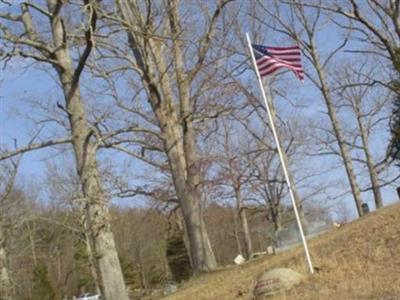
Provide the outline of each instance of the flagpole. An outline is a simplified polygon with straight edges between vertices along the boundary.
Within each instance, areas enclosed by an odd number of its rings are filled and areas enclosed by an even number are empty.
[[[272,101],[271,97],[267,98],[267,97],[261,77],[259,73],[251,43],[249,34],[246,32],[246,36],[250,53],[251,54],[253,66],[257,75],[259,84],[261,89],[264,102],[267,110],[269,121],[272,131],[277,147],[279,156],[291,199],[296,219],[305,253],[310,273],[313,274],[314,270],[308,248],[306,239],[304,235],[303,228],[300,219],[294,195],[292,187],[293,183],[291,182],[286,164],[283,155],[283,151],[280,144],[278,135],[275,126],[274,119],[272,115],[272,110],[270,106],[271,101]]]

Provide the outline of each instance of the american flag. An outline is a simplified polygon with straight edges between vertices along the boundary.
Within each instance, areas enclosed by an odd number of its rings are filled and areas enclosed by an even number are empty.
[[[267,75],[271,74],[281,68],[288,68],[292,70],[298,79],[302,81],[304,80],[304,72],[301,61],[301,52],[299,46],[283,47],[271,47],[253,44],[252,46],[256,61],[259,72],[261,77]]]

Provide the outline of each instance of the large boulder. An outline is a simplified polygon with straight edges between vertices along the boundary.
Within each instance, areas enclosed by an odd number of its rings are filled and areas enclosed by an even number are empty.
[[[261,300],[268,296],[284,290],[287,290],[300,283],[304,276],[290,269],[286,268],[278,268],[266,272],[260,277],[256,285],[254,290],[254,294],[257,300]]]

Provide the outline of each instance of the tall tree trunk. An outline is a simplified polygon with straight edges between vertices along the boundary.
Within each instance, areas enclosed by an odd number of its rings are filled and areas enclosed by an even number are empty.
[[[184,201],[182,201],[182,211],[189,240],[191,257],[193,272],[196,273],[208,271],[212,270],[216,268],[216,261],[209,239],[204,220],[203,219],[201,211],[201,204],[198,198],[187,195]]]
[[[362,142],[363,146],[363,150],[365,155],[368,169],[375,203],[376,208],[379,208],[383,206],[383,201],[379,185],[378,179],[378,175],[375,168],[373,159],[371,155],[369,150],[368,135],[364,126],[362,119],[362,115],[360,110],[359,101],[358,99],[354,99],[355,103],[354,102],[354,107],[360,132]]]
[[[96,262],[95,252],[94,254],[92,239],[90,233],[91,231],[89,226],[88,221],[86,210],[86,202],[84,197],[80,196],[79,207],[80,221],[80,225],[83,230],[83,237],[85,245],[86,254],[88,258],[89,267],[92,278],[94,282],[95,288],[98,295],[102,293],[100,285],[100,282],[98,266]]]
[[[243,254],[242,249],[242,247],[239,234],[239,228],[240,222],[238,212],[237,210],[234,210],[233,214],[234,228],[234,233],[237,249],[237,250],[239,254]]]
[[[89,262],[89,266],[92,277],[94,281],[95,289],[98,294],[101,294],[100,280],[98,276],[99,272],[96,267],[96,259],[94,255],[90,237],[88,233],[90,231],[84,232],[86,250],[87,252]]]
[[[13,296],[13,291],[12,284],[10,278],[8,266],[7,252],[6,247],[6,233],[4,232],[4,228],[0,228],[0,300],[12,300]],[[1,219],[0,221],[0,227],[1,225]]]
[[[30,221],[32,222],[27,222],[27,225],[26,225],[29,232],[29,239],[32,256],[33,263],[34,267],[37,267],[38,263],[38,261],[36,253],[36,246],[34,236],[34,230],[36,229],[31,227],[31,223],[33,227],[35,226],[34,220]]]
[[[167,155],[175,189],[181,208],[189,241],[192,265],[194,273],[212,270],[216,267],[216,261],[209,240],[202,214],[201,203],[201,189],[200,168],[196,148],[196,135],[193,125],[193,107],[190,101],[190,81],[184,67],[181,39],[177,36],[170,38],[173,45],[177,92],[174,92],[173,83],[173,76],[168,76],[169,67],[165,60],[164,50],[166,45],[157,38],[153,38],[152,30],[156,30],[151,23],[144,25],[145,16],[141,14],[140,8],[135,2],[117,1],[120,13],[130,26],[128,32],[128,39],[137,63],[142,72],[142,81],[147,90],[152,109],[157,118],[163,139],[164,149]],[[177,5],[173,5],[168,11],[171,15],[171,31],[176,30],[179,26]],[[179,108],[175,103],[179,102]]]
[[[250,258],[253,251],[252,241],[249,227],[248,223],[247,214],[246,208],[242,207],[241,207],[239,212],[245,240],[246,250],[246,255],[248,259]]]
[[[110,218],[107,204],[107,200],[102,189],[96,159],[96,153],[97,147],[89,142],[92,133],[88,126],[83,104],[78,88],[70,96],[71,87],[70,83],[72,79],[71,65],[65,65],[64,70],[59,72],[60,79],[64,88],[73,140],[73,146],[75,155],[77,170],[80,180],[82,191],[86,205],[85,212],[90,230],[90,237],[100,273],[102,293],[107,300],[123,300],[128,298],[113,235],[110,228]],[[61,62],[70,58],[59,52]]]
[[[97,145],[91,141],[93,138],[93,133],[88,124],[83,101],[80,95],[79,84],[74,77],[76,74],[72,64],[70,55],[64,39],[66,34],[64,27],[63,21],[59,12],[59,1],[55,0],[48,0],[49,10],[53,14],[51,21],[53,40],[56,48],[55,55],[58,65],[56,69],[63,89],[71,131],[73,147],[75,156],[77,172],[79,177],[83,196],[85,203],[85,212],[90,230],[90,236],[99,273],[100,283],[103,297],[107,300],[128,300],[128,297],[117,252],[113,235],[110,228],[110,218],[107,204],[107,200],[101,187],[100,176],[97,165],[96,156]]]
[[[182,134],[181,125],[176,113],[172,108],[172,99],[171,102],[167,102],[157,106],[152,103],[155,113],[160,124],[164,139],[164,148],[167,155],[174,185],[181,208],[189,243],[192,266],[194,274],[215,269],[216,265],[216,260],[210,242],[202,214],[199,169],[195,148],[193,145],[193,129],[190,129],[191,124],[186,124],[186,128]],[[185,147],[185,139],[186,141],[186,150]]]
[[[252,241],[247,218],[246,209],[243,205],[243,201],[241,193],[239,189],[240,188],[235,188],[235,195],[237,203],[237,212],[239,216],[242,227],[243,232],[245,241],[245,247],[246,251],[245,255],[247,259],[249,259],[253,251],[252,246]]]
[[[281,212],[280,205],[276,205],[273,201],[273,203],[271,206],[273,207],[272,214],[272,219],[274,226],[275,232],[277,232],[281,230],[282,228],[281,216]]]
[[[186,215],[185,222],[190,230],[189,240],[192,240],[191,246],[191,253],[197,255],[192,260],[194,272],[209,271],[216,268],[217,264],[209,239],[202,213],[201,199],[202,201],[200,161],[197,154],[196,133],[193,122],[193,115],[195,108],[194,104],[190,97],[190,79],[185,69],[183,49],[183,42],[179,37],[181,30],[178,9],[178,1],[170,1],[169,12],[171,32],[173,35],[173,52],[175,63],[175,71],[180,107],[179,113],[180,121],[179,128],[182,133],[183,149],[185,160],[186,186],[184,190],[187,195],[182,198],[186,205],[181,204],[183,215]],[[167,69],[163,66],[162,69]]]
[[[346,172],[351,188],[352,193],[358,214],[360,217],[363,215],[362,206],[363,201],[362,201],[360,189],[357,183],[356,177],[354,171],[353,165],[348,147],[342,134],[342,130],[337,116],[329,86],[326,80],[324,70],[321,64],[317,49],[314,40],[311,43],[311,56],[314,63],[315,67],[319,80],[320,84],[319,88],[322,93],[328,110],[328,114],[330,119],[339,148],[342,159]]]

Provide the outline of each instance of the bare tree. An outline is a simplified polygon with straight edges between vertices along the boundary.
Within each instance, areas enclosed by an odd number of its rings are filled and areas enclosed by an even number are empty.
[[[277,159],[276,154],[270,152],[264,153],[260,152],[252,158],[252,166],[254,169],[251,175],[251,187],[258,199],[262,199],[264,201],[267,208],[267,218],[274,226],[275,233],[283,228],[282,219],[282,204],[285,192],[285,187],[283,175],[279,168],[274,161]]]
[[[248,150],[249,145],[247,143],[239,144],[245,140],[236,140],[237,142],[233,141],[235,134],[235,130],[229,128],[227,124],[224,123],[222,136],[217,139],[222,141],[221,143],[222,150],[215,154],[215,160],[220,169],[215,180],[217,184],[229,187],[233,192],[233,197],[236,203],[236,223],[241,225],[245,243],[245,257],[250,258],[253,251],[252,241],[247,214],[247,208],[244,202],[244,194],[247,193],[245,188],[249,177],[249,170],[243,156]]]
[[[354,0],[347,0],[344,2],[334,1],[328,4],[322,2],[312,3],[304,2],[300,4],[304,6],[326,11],[343,17],[348,22],[341,22],[335,21],[335,24],[346,30],[351,30],[352,37],[358,41],[363,43],[367,48],[352,50],[357,53],[372,54],[386,59],[391,62],[394,70],[400,73],[400,58],[398,53],[400,45],[400,24],[399,20],[400,12],[400,0],[385,1],[371,0],[366,2]]]
[[[202,176],[200,170],[200,164],[197,147],[197,135],[195,124],[198,101],[201,97],[204,85],[210,78],[203,78],[200,74],[205,65],[209,65],[213,62],[206,59],[218,20],[229,0],[218,2],[198,40],[199,48],[193,46],[193,41],[188,35],[189,24],[181,10],[185,7],[177,1],[169,1],[164,4],[155,5],[151,0],[141,4],[134,1],[116,1],[119,15],[107,14],[106,18],[119,24],[127,33],[129,46],[135,59],[130,62],[130,68],[138,73],[140,79],[160,131],[157,135],[161,142],[161,147],[168,159],[168,166],[170,170],[176,192],[182,211],[189,240],[191,257],[194,272],[208,271],[216,268],[216,261],[209,240],[205,224],[202,217],[201,194]],[[206,5],[203,10],[209,9]]]
[[[38,62],[50,64],[56,73],[64,95],[65,107],[60,105],[68,117],[71,136],[63,141],[70,141],[73,146],[76,163],[76,170],[80,179],[82,194],[85,200],[85,214],[89,224],[91,241],[96,255],[96,265],[101,283],[102,293],[107,300],[124,300],[128,298],[112,232],[110,228],[107,200],[101,185],[101,181],[96,159],[96,153],[99,143],[96,137],[96,130],[89,124],[80,90],[79,81],[86,63],[94,46],[97,20],[97,11],[98,1],[85,0],[78,8],[82,14],[86,14],[87,18],[85,22],[82,41],[84,48],[75,65],[69,48],[73,45],[73,25],[67,22],[63,13],[69,7],[65,2],[58,0],[47,0],[47,8],[29,2],[20,4],[20,14],[14,15],[9,13],[1,14],[1,19],[6,21],[0,23],[2,34],[1,40],[4,46],[1,55],[7,59],[15,56],[32,59]],[[58,143],[58,142],[43,143],[36,146],[30,145],[17,151],[21,152]],[[37,23],[47,24],[49,31],[42,35],[42,30],[38,30]],[[35,23],[33,19],[34,15],[39,18]]]
[[[10,164],[0,164],[1,171],[0,174],[1,189],[0,194],[0,300],[10,300],[14,299],[13,286],[9,266],[8,245],[9,239],[9,235],[12,230],[11,230],[19,216],[12,213],[12,207],[19,205],[15,199],[9,199],[14,187],[14,183],[20,161],[20,157],[17,161],[11,161]]]
[[[256,174],[257,180],[262,180],[265,188],[279,189],[279,197],[268,197],[268,195],[272,196],[273,190],[267,192],[264,199],[268,202],[267,205],[273,221],[276,225],[276,228],[280,228],[279,214],[280,201],[285,189],[284,178],[280,169],[281,167],[276,146],[271,138],[272,134],[271,127],[267,120],[266,113],[266,109],[259,99],[252,93],[250,88],[245,86],[242,82],[235,81],[235,85],[245,98],[245,104],[242,110],[236,110],[234,114],[235,121],[239,123],[255,142],[254,149],[247,149],[253,155],[248,155],[246,159],[253,176]],[[275,124],[278,124],[278,128],[281,146],[284,150],[282,156],[288,166],[296,163],[292,156],[295,154],[293,144],[301,145],[300,141],[295,142],[295,138],[291,122],[282,120],[277,112],[272,100],[270,106],[271,111]],[[303,201],[296,186],[292,186],[292,190],[302,223],[306,232],[307,221],[303,207]],[[289,172],[290,181],[296,183],[301,182],[300,178],[294,180],[292,172]],[[261,123],[263,129],[260,130],[259,126],[252,124],[251,120],[257,120],[257,124]],[[271,99],[279,93],[276,89],[270,93]],[[262,173],[267,171],[267,175]],[[262,166],[266,169],[261,170]],[[278,159],[278,165],[275,164]],[[274,185],[278,184],[279,188]]]
[[[398,153],[399,129],[398,123],[399,115],[397,103],[400,94],[399,90],[400,58],[399,52],[400,44],[400,0],[389,0],[385,1],[373,0],[367,1],[347,0],[345,1],[333,1],[329,3],[320,2],[304,1],[303,5],[323,11],[333,15],[332,20],[338,27],[350,32],[353,39],[360,43],[363,47],[358,47],[349,51],[353,53],[359,53],[371,55],[379,59],[382,58],[391,64],[396,74],[394,80],[389,81],[381,76],[370,78],[376,84],[380,84],[386,87],[394,93],[394,109],[392,115],[392,140],[388,148],[388,155],[395,157]]]
[[[370,181],[370,188],[373,192],[376,209],[383,206],[383,201],[380,189],[384,184],[379,183],[379,178],[378,174],[385,159],[377,163],[374,162],[373,154],[370,144],[370,138],[375,128],[389,119],[388,113],[385,116],[385,109],[390,99],[390,93],[385,92],[375,91],[372,82],[365,78],[364,74],[371,78],[374,76],[371,71],[366,74],[364,70],[366,68],[362,66],[357,70],[353,67],[344,68],[341,72],[342,76],[338,76],[339,86],[338,91],[343,103],[339,105],[343,108],[349,108],[354,114],[356,122],[356,128],[351,147],[359,150],[363,153],[364,159],[360,158],[360,162],[366,165]]]
[[[312,15],[306,13],[305,9],[301,2],[295,1],[288,2],[284,1],[276,1],[275,5],[269,6],[263,5],[260,1],[260,5],[264,12],[273,18],[274,22],[271,24],[260,20],[260,22],[296,41],[302,46],[303,54],[312,65],[315,71],[315,76],[309,72],[306,73],[307,77],[313,82],[320,92],[324,99],[333,131],[346,172],[356,207],[359,216],[363,215],[361,192],[357,181],[349,148],[344,137],[342,127],[338,118],[334,100],[331,90],[331,87],[327,77],[326,70],[327,64],[332,58],[346,43],[346,41],[336,49],[329,54],[324,61],[321,60],[315,38],[318,31],[321,20],[321,11],[314,11]],[[287,8],[289,13],[285,15],[282,14],[281,5]]]

